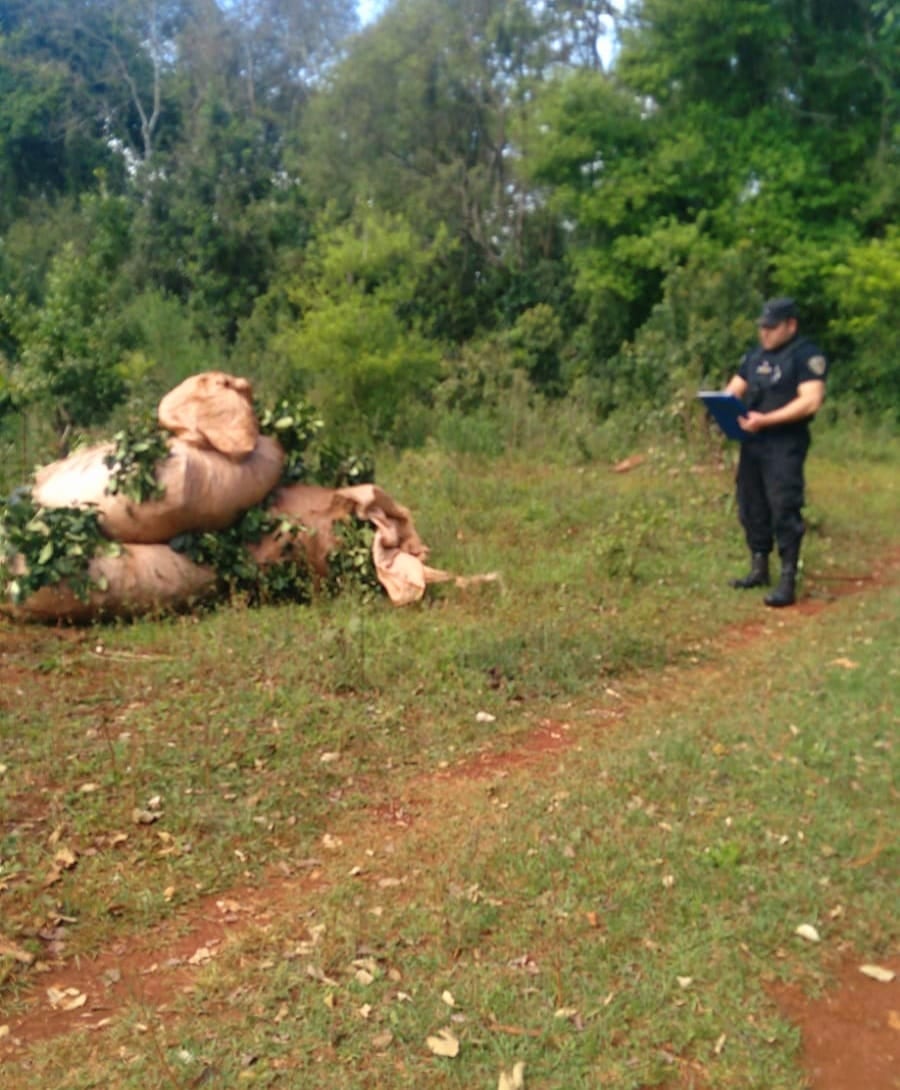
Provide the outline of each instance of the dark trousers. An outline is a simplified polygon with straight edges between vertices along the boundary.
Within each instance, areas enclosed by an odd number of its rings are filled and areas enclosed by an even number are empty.
[[[809,446],[809,433],[792,434],[762,433],[742,442],[736,480],[739,517],[751,552],[769,555],[775,541],[781,556],[796,556],[805,528],[801,512],[804,504],[804,465]]]

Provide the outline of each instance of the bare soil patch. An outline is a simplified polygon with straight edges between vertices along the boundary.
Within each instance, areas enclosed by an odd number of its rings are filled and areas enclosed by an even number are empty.
[[[818,999],[812,1000],[794,985],[774,990],[774,996],[785,1016],[799,1026],[802,1032],[804,1068],[812,1090],[896,1090],[900,1085],[900,956],[881,964],[898,974],[892,982],[884,983],[871,979],[860,972],[858,959],[849,959],[840,969],[838,986]]]

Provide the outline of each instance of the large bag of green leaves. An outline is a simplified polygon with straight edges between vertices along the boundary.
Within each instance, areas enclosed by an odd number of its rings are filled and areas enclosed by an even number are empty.
[[[374,528],[372,555],[377,577],[394,604],[403,605],[422,599],[427,584],[455,579],[451,574],[427,566],[428,548],[417,533],[409,511],[378,486],[367,484],[336,489],[300,484],[281,488],[276,492],[268,509],[269,513],[282,519],[282,527],[249,549],[260,566],[291,559],[305,558],[316,575],[323,578],[328,572],[328,557],[341,547],[336,524],[353,517],[369,522]]]
[[[166,441],[166,451],[155,469],[159,498],[139,500],[121,490],[115,479],[116,449],[113,443],[84,449],[37,471],[31,492],[42,507],[97,507],[102,532],[112,540],[128,543],[164,543],[180,533],[228,529],[242,511],[258,504],[279,481],[284,457],[281,446],[272,438],[260,435],[252,452],[238,461],[213,449],[199,449],[176,437]]]
[[[285,453],[276,440],[259,434],[249,382],[220,372],[209,372],[187,379],[161,400],[158,413],[161,426],[173,434],[142,440],[145,447],[157,444],[151,454],[157,455],[149,495],[141,478],[131,481],[126,472],[138,462],[125,432],[119,442],[91,447],[38,470],[31,492],[36,502],[44,507],[97,507],[102,531],[111,539],[128,543],[165,543],[181,532],[226,530],[243,511],[258,504],[279,481]]]
[[[252,386],[248,380],[217,371],[191,376],[164,396],[158,407],[158,420],[161,427],[195,447],[215,450],[239,461],[252,454],[256,448],[259,431],[253,403]]]
[[[217,589],[216,573],[211,568],[199,566],[165,545],[129,545],[120,547],[115,553],[96,555],[88,565],[89,588],[80,595],[66,580],[41,587],[17,602],[0,601],[0,611],[16,619],[25,621],[82,623],[108,617],[127,617],[155,613],[165,613],[185,608],[214,594]],[[19,557],[10,567],[22,575],[23,566]]]

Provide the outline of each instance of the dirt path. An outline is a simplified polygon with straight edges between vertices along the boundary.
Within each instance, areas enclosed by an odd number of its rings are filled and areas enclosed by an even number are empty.
[[[262,928],[346,877],[348,860],[356,860],[375,839],[415,838],[426,853],[430,829],[445,813],[465,810],[467,790],[476,790],[485,777],[547,766],[577,739],[578,731],[567,723],[544,719],[526,733],[513,751],[486,750],[455,765],[398,785],[395,804],[348,816],[320,857],[295,864],[290,873],[274,872],[259,886],[246,886],[200,900],[163,925],[98,952],[93,961],[74,964],[64,960],[30,968],[33,979],[25,998],[25,1014],[12,1020],[0,1015],[0,1062],[24,1058],[32,1044],[65,1034],[101,1032],[125,1007],[137,1003],[146,1010],[159,1012],[192,982],[198,968],[235,939]],[[891,984],[880,983],[859,973],[858,958],[838,968],[839,988],[812,1003],[798,989],[782,988],[774,996],[786,1016],[802,1029],[804,1066],[812,1090],[899,1090],[900,1080],[900,957],[884,965],[899,975]],[[839,598],[852,593],[876,593],[879,587],[900,581],[900,550],[893,550],[870,573],[808,579],[803,600],[792,610],[762,613],[759,620],[726,631],[718,644],[726,651],[760,639],[794,632]],[[612,729],[628,715],[627,700],[603,722],[604,729]],[[47,1000],[51,988],[59,1000],[54,1008]],[[693,667],[695,670],[722,670],[720,665]],[[0,955],[16,956],[0,944]]]

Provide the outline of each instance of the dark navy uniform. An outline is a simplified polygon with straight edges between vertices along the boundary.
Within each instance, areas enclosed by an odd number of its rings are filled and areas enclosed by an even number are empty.
[[[737,475],[737,494],[739,515],[751,553],[769,555],[775,542],[781,556],[796,554],[805,529],[802,513],[804,502],[804,464],[810,443],[809,425],[811,417],[803,420],[766,428],[742,440]],[[742,360],[738,373],[748,387],[743,399],[749,410],[767,413],[785,406],[797,397],[799,384],[809,381],[824,381],[827,369],[826,359],[815,345],[806,338],[796,336],[787,343],[769,352],[760,346],[748,352]]]

